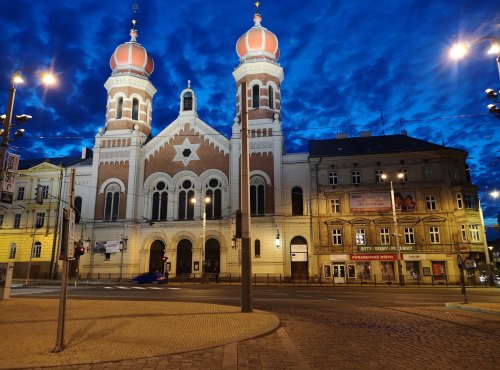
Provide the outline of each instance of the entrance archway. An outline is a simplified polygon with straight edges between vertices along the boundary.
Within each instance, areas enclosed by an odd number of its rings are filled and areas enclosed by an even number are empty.
[[[164,264],[162,258],[165,252],[165,244],[160,240],[155,240],[152,244],[150,250],[149,268],[149,272],[157,272],[164,273]]]
[[[178,243],[177,248],[177,253],[176,276],[180,276],[184,274],[191,274],[192,258],[192,242],[186,239],[183,239]]]
[[[205,272],[208,273],[220,273],[220,244],[218,240],[214,239],[210,239],[206,241],[205,248],[205,261],[206,265]]]
[[[291,270],[292,280],[308,280],[308,249],[307,242],[302,236],[297,236],[292,239],[290,248],[291,254]]]

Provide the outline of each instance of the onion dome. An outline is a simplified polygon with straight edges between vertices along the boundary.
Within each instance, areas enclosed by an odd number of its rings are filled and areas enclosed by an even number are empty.
[[[130,73],[148,78],[153,73],[154,67],[154,62],[152,57],[148,53],[144,47],[136,41],[138,34],[137,30],[135,29],[136,21],[132,19],[133,27],[130,31],[131,40],[120,45],[116,48],[110,59],[110,66],[113,74]]]
[[[253,59],[260,59],[264,58],[274,62],[278,61],[279,55],[279,47],[278,40],[275,34],[261,26],[262,18],[258,11],[259,4],[261,3],[257,2],[255,4],[257,11],[253,18],[255,25],[239,38],[236,44],[236,51],[240,59],[240,62]]]

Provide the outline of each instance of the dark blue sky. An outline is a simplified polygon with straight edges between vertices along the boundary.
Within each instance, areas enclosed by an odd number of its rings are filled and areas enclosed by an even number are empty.
[[[401,133],[404,128],[410,136],[467,150],[474,182],[478,185],[487,223],[493,223],[500,208],[500,199],[494,200],[487,194],[494,189],[500,189],[500,120],[488,113],[485,88],[500,89],[500,80],[494,57],[486,54],[488,43],[480,43],[471,50],[471,55],[458,63],[448,58],[448,49],[458,39],[472,40],[484,36],[500,36],[500,4],[490,0],[330,0],[261,0],[262,24],[278,36],[281,52],[280,62],[286,72],[282,87],[283,126],[287,152],[305,151],[307,138],[330,138],[340,131],[356,136],[363,130],[371,130],[374,135]],[[97,129],[105,125],[106,92],[103,85],[110,74],[109,59],[117,45],[129,40],[133,3],[138,2],[138,40],[154,58],[156,67],[151,80],[158,90],[153,105],[153,132],[157,133],[176,117],[179,109],[179,95],[189,78],[198,97],[199,117],[228,137],[235,112],[235,83],[231,73],[238,64],[235,46],[237,39],[253,25],[253,0],[203,0],[165,1],[85,0],[66,2],[47,0],[1,0],[0,17],[2,28],[2,52],[0,56],[0,87],[5,93],[0,102],[0,110],[5,111],[10,77],[16,69],[25,67],[27,83],[18,87],[14,113],[33,114],[33,119],[26,127],[27,135],[10,146],[25,158],[79,155],[82,146],[92,147]],[[59,86],[47,91],[37,85],[31,70],[51,67],[60,80]]]

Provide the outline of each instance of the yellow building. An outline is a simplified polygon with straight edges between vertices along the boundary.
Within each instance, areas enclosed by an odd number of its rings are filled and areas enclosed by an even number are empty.
[[[32,279],[49,277],[51,271],[56,270],[58,259],[59,241],[58,243],[61,208],[64,204],[63,190],[64,166],[71,165],[82,159],[76,158],[47,159],[25,160],[20,162],[19,172],[16,178],[16,184],[12,204],[2,203],[0,210],[0,262],[14,262],[14,278],[27,278],[29,273]],[[37,193],[39,195],[37,203]]]

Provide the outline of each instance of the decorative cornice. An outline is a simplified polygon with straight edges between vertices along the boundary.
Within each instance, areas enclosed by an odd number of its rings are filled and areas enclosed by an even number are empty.
[[[250,62],[244,63],[237,67],[233,72],[233,76],[236,81],[238,81],[247,75],[262,73],[266,73],[275,77],[279,79],[280,82],[282,82],[284,78],[284,73],[283,68],[279,65],[267,62],[261,61],[263,62]]]

